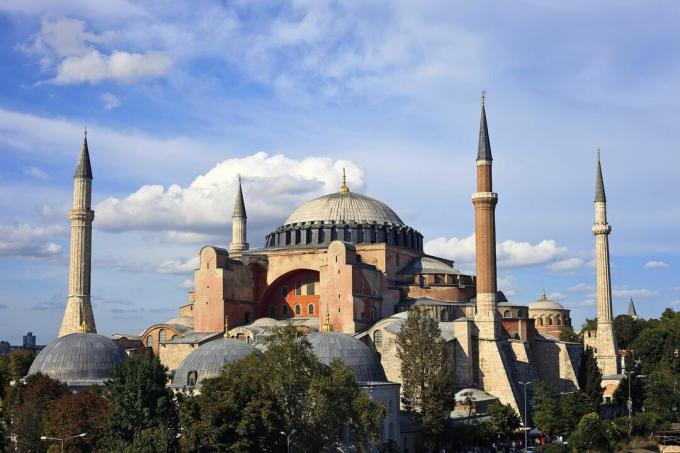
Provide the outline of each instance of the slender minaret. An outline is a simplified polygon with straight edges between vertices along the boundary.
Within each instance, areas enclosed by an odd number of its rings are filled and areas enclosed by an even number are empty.
[[[232,241],[229,247],[229,252],[237,252],[244,251],[249,249],[249,245],[246,241],[247,218],[241,184],[241,179],[238,175],[238,186],[232,218]]]
[[[614,326],[613,322],[608,235],[611,231],[611,226],[607,223],[606,208],[606,199],[600,161],[600,155],[598,149],[597,158],[595,196],[594,202],[595,208],[595,222],[591,230],[595,236],[596,256],[596,285],[597,319],[596,354],[599,367],[604,376],[618,374],[620,370],[618,357],[618,349],[614,332]]]
[[[92,175],[87,138],[87,130],[85,130],[81,152],[74,176],[73,207],[70,212],[71,228],[69,281],[67,302],[58,337],[73,333],[80,332],[84,329],[89,332],[97,333],[90,297],[91,278],[92,224],[95,212],[91,209]]]
[[[476,162],[477,172],[477,190],[472,196],[472,201],[475,208],[476,258],[476,269],[477,277],[476,286],[477,312],[475,318],[479,331],[479,337],[483,339],[495,339],[499,337],[499,322],[496,305],[497,288],[496,247],[495,218],[495,209],[499,196],[492,190],[492,157],[485,110],[485,95],[483,91],[481,101],[481,114],[478,153]]]
[[[634,320],[638,320],[638,317],[634,303],[634,302],[631,296],[628,307],[627,314],[630,317]]]

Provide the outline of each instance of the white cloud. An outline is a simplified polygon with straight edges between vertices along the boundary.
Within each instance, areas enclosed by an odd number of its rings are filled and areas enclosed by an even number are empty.
[[[658,292],[653,290],[645,289],[614,288],[612,291],[612,296],[619,298],[647,298],[657,296]]]
[[[106,92],[107,93],[104,93],[100,96],[106,110],[110,110],[118,107],[122,104],[121,103],[120,99],[116,96],[114,94]]]
[[[32,177],[37,179],[46,180],[48,179],[48,176],[46,172],[34,166],[30,166],[24,169],[24,174]]]
[[[56,225],[34,227],[26,224],[6,226],[0,226],[0,256],[8,256],[37,257],[42,258],[56,256],[61,254],[62,250],[61,246],[49,240],[54,237],[63,236],[66,231],[64,227]]]
[[[185,261],[175,260],[169,260],[162,263],[158,268],[158,272],[164,274],[183,274],[192,272],[199,267],[199,257],[195,256]]]
[[[550,300],[558,301],[562,301],[566,299],[566,295],[563,294],[559,292],[552,292],[546,297]]]
[[[104,55],[96,50],[92,50],[83,56],[71,56],[66,58],[58,65],[57,74],[52,82],[58,85],[65,85],[85,83],[96,84],[104,80],[113,80],[125,83],[132,83],[140,80],[158,77],[165,74],[171,66],[171,61],[168,56],[160,52],[130,53],[123,51],[115,51],[109,55]]]
[[[584,283],[580,283],[567,289],[567,291],[572,292],[589,292],[595,290],[594,286]]]
[[[558,272],[570,272],[582,268],[585,264],[583,260],[579,258],[572,257],[562,260],[554,262],[545,267],[547,267],[550,270]]]
[[[506,240],[497,244],[497,252],[498,268],[503,269],[508,269],[548,264],[568,253],[567,247],[558,246],[554,240],[543,240],[535,244],[510,240]],[[448,238],[441,237],[429,241],[424,245],[427,253],[453,259],[465,263],[475,262],[475,234],[462,238]]]
[[[194,286],[194,280],[192,279],[186,279],[177,285],[177,288],[182,289],[192,289]]]
[[[665,268],[669,266],[666,262],[658,260],[653,261],[646,262],[643,267],[646,269],[656,269]]]
[[[218,233],[227,231],[230,224],[238,174],[242,176],[245,201],[250,225],[279,225],[288,213],[302,201],[338,190],[342,168],[347,167],[348,184],[352,190],[361,190],[363,186],[363,173],[353,162],[337,161],[322,157],[310,157],[302,159],[292,159],[280,154],[271,156],[263,151],[247,157],[228,159],[218,164],[205,174],[199,176],[188,186],[171,185],[166,188],[160,185],[146,185],[124,198],[109,198],[96,205],[97,219],[96,228],[108,231],[148,230],[153,231],[173,230],[172,237],[179,239],[201,239],[195,233]]]

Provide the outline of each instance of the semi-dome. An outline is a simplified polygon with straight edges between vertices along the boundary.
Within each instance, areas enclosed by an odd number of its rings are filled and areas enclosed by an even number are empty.
[[[112,369],[123,364],[127,356],[122,348],[108,338],[94,333],[79,332],[63,336],[53,341],[40,351],[30,367],[28,374],[31,375],[41,373],[65,383],[71,387],[86,387],[92,385],[103,385],[110,375]]]
[[[383,382],[387,381],[384,370],[376,353],[361,341],[347,334],[328,332],[316,332],[308,335],[307,337],[313,348],[315,354],[321,362],[329,365],[335,359],[339,359],[349,367],[353,372],[357,382]]]
[[[172,383],[172,387],[194,386],[199,385],[202,380],[218,376],[221,370],[224,365],[241,359],[251,354],[261,354],[258,350],[244,341],[223,337],[202,345],[188,354],[176,371]]]
[[[371,223],[395,225],[405,225],[399,217],[391,208],[384,203],[370,197],[349,191],[343,191],[327,195],[305,202],[291,213],[283,225],[289,225],[320,222],[329,223],[348,223],[352,222],[361,223]]]

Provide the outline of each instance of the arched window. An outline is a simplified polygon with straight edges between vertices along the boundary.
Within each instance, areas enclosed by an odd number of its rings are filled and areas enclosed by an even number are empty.
[[[312,277],[309,277],[309,279],[307,283],[306,291],[307,295],[314,295],[315,293],[315,283]]]
[[[308,314],[310,315],[314,315],[314,306],[313,304],[309,304],[308,307]]]
[[[542,315],[538,320],[539,322],[539,326],[543,326],[544,324],[544,319]]]
[[[171,340],[175,339],[177,336],[178,335],[172,335]]]
[[[373,335],[373,339],[374,345],[376,348],[381,348],[382,346],[382,331],[380,330],[376,330]]]
[[[276,316],[276,308],[273,304],[272,306],[271,304],[269,312],[271,318]]]
[[[553,320],[552,315],[549,315],[547,319],[547,324],[548,326],[552,326],[553,324]]]
[[[375,308],[374,306],[370,306],[369,311],[369,318],[370,320],[374,320],[375,318]]]
[[[562,322],[561,315],[557,314],[559,315],[556,315],[556,325],[560,326],[561,324],[562,326]]]
[[[440,321],[448,321],[448,310],[444,308],[444,309],[441,310],[440,315]]]
[[[512,314],[510,310],[505,310],[503,316],[505,318],[511,318],[512,316]]]
[[[146,339],[146,346],[148,347],[152,347],[153,345],[153,339],[151,335],[148,335]]]
[[[299,282],[296,282],[295,290],[295,294],[298,296],[302,295],[302,282],[298,281]]]
[[[300,315],[301,313],[301,306],[300,304],[296,304],[294,308],[295,314],[296,315]]]
[[[187,373],[187,385],[190,387],[195,387],[195,386],[197,382],[197,371],[193,370]]]
[[[285,317],[286,316],[288,316],[289,312],[288,306],[284,304],[281,308],[281,315]]]
[[[161,343],[165,342],[166,338],[166,333],[165,329],[160,329],[159,334],[159,343]]]

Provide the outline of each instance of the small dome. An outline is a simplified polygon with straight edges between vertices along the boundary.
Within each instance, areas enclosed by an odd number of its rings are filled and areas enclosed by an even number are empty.
[[[189,373],[196,372],[196,384],[200,384],[202,380],[218,376],[223,366],[228,363],[234,362],[254,353],[261,354],[258,350],[246,342],[234,339],[222,337],[218,339],[202,345],[195,349],[185,358],[180,366],[176,371],[172,384],[173,387],[181,387],[188,385]]]
[[[388,206],[384,203],[364,195],[352,192],[337,192],[314,199],[301,205],[289,216],[284,225],[315,222],[336,223],[346,222],[369,223],[404,225],[398,215]]]
[[[79,332],[63,336],[53,341],[40,351],[30,368],[28,374],[31,375],[41,373],[65,383],[71,387],[78,387],[94,385],[103,385],[109,377],[112,369],[123,364],[127,357],[124,351],[109,338],[92,333]]]
[[[546,291],[542,291],[541,298],[528,304],[529,310],[565,310],[564,306],[557,302],[552,300],[547,299],[545,292]]]
[[[387,381],[386,376],[377,354],[366,345],[359,340],[347,334],[328,332],[325,333],[319,332],[308,334],[307,337],[313,348],[316,355],[321,362],[329,365],[335,359],[339,359],[347,365],[354,373],[357,382],[383,382]]]

